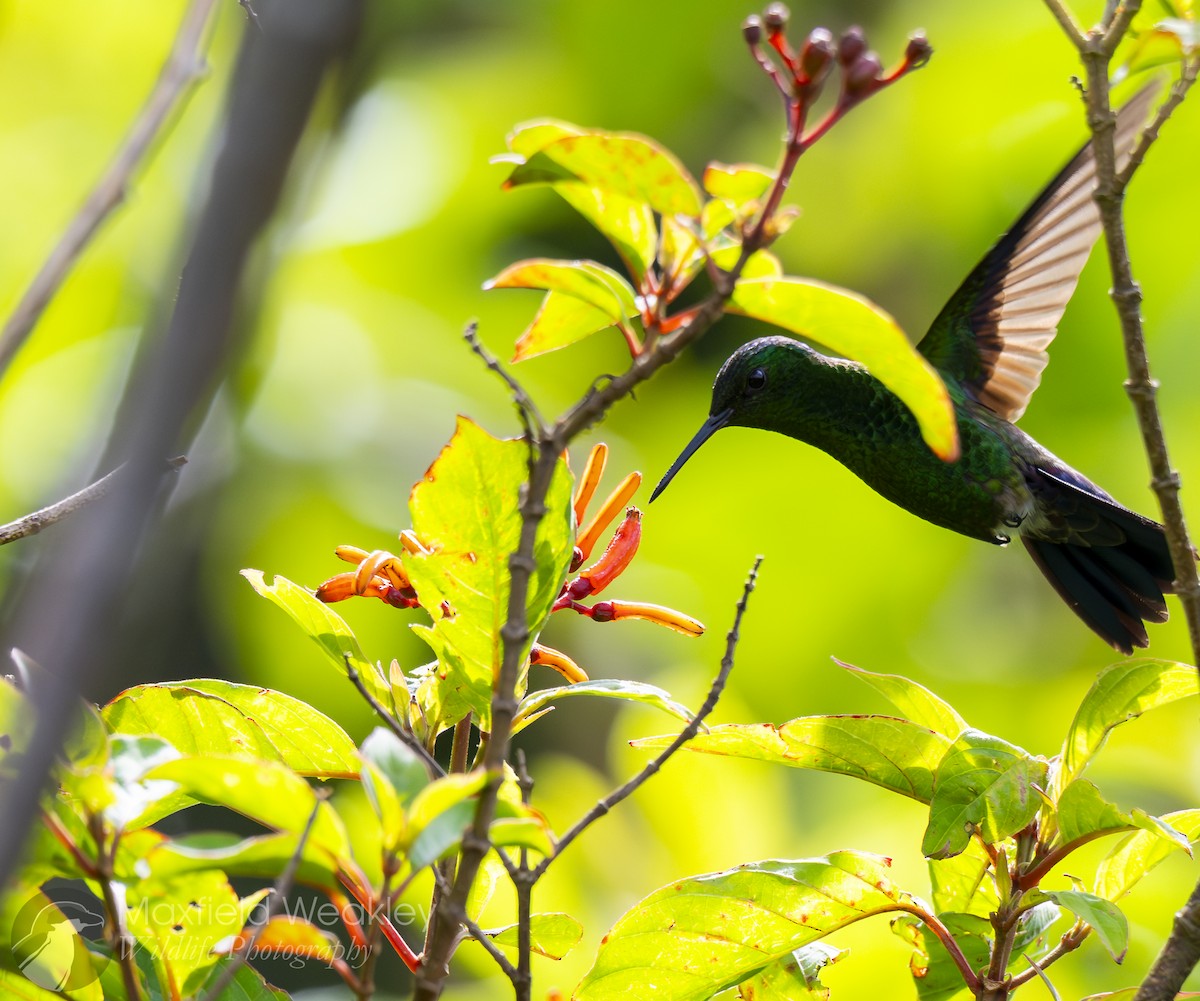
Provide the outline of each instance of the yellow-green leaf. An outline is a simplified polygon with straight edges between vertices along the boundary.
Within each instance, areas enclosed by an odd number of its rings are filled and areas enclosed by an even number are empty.
[[[878,306],[853,292],[812,280],[787,276],[779,278],[746,278],[738,282],[729,305],[730,311],[768,322],[801,336],[862,364],[909,408],[918,422],[924,440],[939,457],[950,462],[958,457],[959,447],[954,410],[948,393],[935,369],[915,350],[893,318]]]

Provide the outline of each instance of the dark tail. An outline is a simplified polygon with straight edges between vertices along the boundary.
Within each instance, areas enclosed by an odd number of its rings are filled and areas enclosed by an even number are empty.
[[[1162,526],[1076,484],[1039,469],[1066,493],[1056,490],[1058,514],[1065,515],[1064,534],[1059,541],[1022,534],[1022,541],[1037,565],[1061,597],[1090,628],[1113,647],[1127,655],[1149,643],[1144,622],[1165,622],[1168,616],[1164,595],[1172,593],[1175,573]]]

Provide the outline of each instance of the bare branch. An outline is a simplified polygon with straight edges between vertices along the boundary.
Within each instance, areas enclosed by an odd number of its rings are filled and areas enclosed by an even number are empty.
[[[0,527],[0,545],[4,545],[22,538],[37,534],[47,527],[63,519],[92,501],[104,496],[110,489],[121,468],[117,467],[106,475],[66,498],[31,513]]]
[[[317,789],[316,801],[289,860],[266,899],[259,917],[252,921],[249,934],[235,951],[220,975],[203,996],[201,1001],[216,1001],[232,982],[239,969],[246,964],[259,938],[290,892],[307,842],[321,806],[331,793],[330,789]]]
[[[478,324],[473,321],[466,328],[463,336],[474,353],[481,358],[485,365],[500,377],[509,388],[523,425],[527,439],[532,444],[536,440],[534,432],[536,428],[538,438],[546,434],[546,426],[536,406],[525,389],[500,363],[498,359],[482,344],[477,335]]]
[[[0,332],[0,375],[5,370],[58,290],[75,261],[109,215],[125,200],[131,178],[170,116],[189,88],[206,70],[202,53],[206,23],[216,0],[193,0],[183,18],[171,52],[145,104],[113,160],[40,269]]]
[[[689,723],[665,749],[630,779],[596,804],[559,839],[554,855],[546,858],[533,870],[535,879],[540,877],[563,850],[592,824],[635,791],[650,778],[686,743],[694,738],[705,720],[715,707],[732,669],[743,616],[757,580],[757,574],[763,558],[758,556],[745,582],[742,595],[737,605],[733,624],[727,636],[726,649],[718,672],[701,707]]]
[[[1158,138],[1160,130],[1186,96],[1187,92],[1194,83],[1200,70],[1200,54],[1184,62],[1180,78],[1173,85],[1167,97],[1157,110],[1154,118],[1143,131],[1124,169],[1117,175],[1115,183],[1118,191],[1124,192],[1136,170],[1140,167],[1148,150]]]
[[[1082,51],[1086,36],[1083,28],[1075,19],[1073,15],[1061,0],[1045,0],[1047,7],[1059,23],[1067,37]]]

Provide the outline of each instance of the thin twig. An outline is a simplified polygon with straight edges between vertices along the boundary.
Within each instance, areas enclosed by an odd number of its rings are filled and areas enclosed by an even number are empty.
[[[108,216],[125,200],[131,178],[190,85],[204,73],[205,65],[202,53],[206,24],[216,0],[193,0],[185,13],[169,56],[140,113],[108,168],[60,238],[0,331],[0,375],[4,371],[29,335],[76,260]]]
[[[315,789],[316,800],[290,859],[264,902],[258,917],[252,920],[249,934],[231,956],[229,961],[216,980],[203,996],[201,1001],[216,1001],[233,981],[239,969],[246,964],[264,930],[290,892],[307,842],[321,807],[330,794],[330,789]]]
[[[1085,35],[1083,28],[1075,19],[1070,10],[1059,0],[1045,0],[1046,6],[1059,23],[1067,37],[1082,51]]]
[[[115,832],[111,839],[111,844],[105,844],[108,839],[103,819],[98,813],[89,818],[89,828],[97,848],[97,860],[95,866],[95,877],[100,885],[105,908],[111,923],[106,928],[109,944],[120,966],[125,989],[129,1001],[142,1001],[144,994],[141,989],[135,957],[135,942],[127,927],[125,900],[118,899],[114,873],[115,856],[120,840]]]
[[[1148,150],[1158,138],[1160,130],[1183,99],[1196,80],[1200,67],[1200,54],[1184,62],[1181,76],[1172,87],[1167,97],[1159,107],[1152,121],[1143,130],[1123,170],[1118,173],[1115,182],[1117,190],[1123,193],[1135,172],[1141,165]]]
[[[1076,922],[1062,937],[1059,943],[1035,965],[1031,964],[1031,969],[1014,975],[1009,983],[1010,989],[1014,990],[1040,975],[1048,967],[1070,953],[1078,949],[1092,931],[1090,926],[1082,922]]]
[[[119,466],[106,475],[71,495],[63,499],[24,516],[0,527],[0,545],[4,545],[22,538],[38,534],[45,528],[61,520],[92,501],[104,496],[112,485],[121,468]]]
[[[354,667],[349,653],[344,653],[344,661],[348,678],[359,693],[391,731],[411,750],[420,758],[434,778],[446,775],[445,771],[423,744],[410,731],[406,730],[366,687],[359,673]]]
[[[510,390],[528,439],[531,444],[535,441],[535,428],[538,437],[544,436],[546,425],[532,399],[522,385],[503,367],[499,361],[480,341],[477,333],[478,323],[473,321],[467,325],[463,335],[471,349],[484,363],[490,370],[497,374]]]
[[[697,734],[705,719],[716,706],[733,666],[741,622],[756,583],[762,556],[758,556],[746,580],[741,597],[737,605],[733,624],[727,636],[725,653],[705,701],[691,721],[663,751],[626,782],[597,803],[560,838],[553,855],[545,858],[533,869],[534,878],[540,878],[549,866],[562,852],[571,843],[593,823],[609,812],[612,808],[630,795],[661,769],[664,763]]]
[[[462,923],[471,938],[478,942],[488,953],[508,979],[514,982],[518,973],[517,969],[495,943],[487,932],[472,919],[468,915],[464,915]],[[453,888],[436,866],[431,866],[435,881],[442,894],[449,894]]]
[[[1174,587],[1186,617],[1193,660],[1200,671],[1200,584],[1193,546],[1179,499],[1180,477],[1171,464],[1156,399],[1157,384],[1151,376],[1141,316],[1141,291],[1133,275],[1124,225],[1124,186],[1167,117],[1186,93],[1191,80],[1179,82],[1137,144],[1136,157],[1121,176],[1117,174],[1109,79],[1110,58],[1141,5],[1140,0],[1125,0],[1113,10],[1111,21],[1102,37],[1094,31],[1085,36],[1068,24],[1062,25],[1079,50],[1086,72],[1086,103],[1096,165],[1096,198],[1113,280],[1111,293],[1121,326],[1128,376],[1124,385],[1133,405],[1152,474],[1151,485],[1159,501],[1168,545],[1176,576]],[[1171,933],[1137,993],[1134,1001],[1167,1001],[1175,996],[1187,976],[1200,961],[1200,882],[1177,915]],[[1195,75],[1195,58],[1184,64],[1184,75]],[[1050,10],[1058,17],[1059,0],[1045,0]]]
[[[112,487],[122,468],[122,463],[103,477],[73,494],[57,502],[0,527],[0,546],[28,536],[36,535],[47,527],[67,517],[90,503],[106,495]],[[186,464],[186,458],[180,456],[167,460],[167,468],[172,471],[180,469]]]

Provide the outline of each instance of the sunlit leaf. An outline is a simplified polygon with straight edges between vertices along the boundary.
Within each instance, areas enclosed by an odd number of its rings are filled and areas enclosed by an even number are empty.
[[[584,930],[582,924],[567,913],[533,913],[530,920],[531,948],[533,952],[554,960],[560,960],[579,942]],[[489,931],[488,934],[498,945],[518,947],[519,926],[515,924]]]
[[[353,742],[337,723],[305,702],[285,694],[260,687],[208,679],[194,679],[188,681],[138,686],[122,692],[102,709],[103,720],[116,732],[131,735],[156,735],[167,740],[184,755],[218,754],[277,760],[301,774],[324,777],[356,777],[359,759]]]
[[[1136,718],[1146,711],[1197,694],[1198,686],[1196,668],[1185,664],[1155,659],[1140,659],[1113,664],[1102,672],[1082,701],[1066,736],[1061,754],[1061,763],[1055,782],[1056,793],[1084,770],[1091,759],[1103,746],[1110,731],[1118,725]]]
[[[418,755],[400,740],[392,731],[378,726],[364,741],[361,747],[361,756],[376,765],[387,779],[397,795],[401,805],[408,806],[413,800],[430,782],[430,776],[426,765]]]
[[[1128,921],[1115,903],[1094,894],[1073,890],[1047,892],[1047,896],[1091,926],[1106,949],[1117,963],[1123,959],[1128,943]]]
[[[851,292],[813,280],[787,277],[779,278],[751,278],[738,281],[728,309],[770,323],[822,345],[847,358],[861,363],[907,406],[917,420],[926,443],[940,457],[949,461],[958,457],[959,449],[954,411],[947,390],[931,365],[915,350],[893,318],[876,305]]]
[[[667,692],[653,685],[626,679],[601,679],[536,691],[527,695],[522,701],[513,728],[519,728],[530,719],[548,706],[565,698],[585,696],[617,699],[642,703],[661,710],[685,722],[690,722],[694,714],[686,707],[674,701]]]
[[[107,777],[111,784],[112,800],[103,811],[107,820],[118,829],[132,829],[146,825],[164,814],[154,809],[155,805],[175,791],[173,782],[152,778],[148,774],[160,765],[180,758],[180,752],[167,741],[155,736],[128,736],[117,733],[110,741],[111,754]]]
[[[985,841],[994,843],[1020,830],[1035,816],[1042,802],[1037,789],[1046,787],[1047,763],[998,738],[975,730],[966,730],[954,743],[937,769],[930,806],[930,818],[922,843],[922,853],[931,858],[945,858],[963,851],[977,829]]]
[[[777,175],[767,168],[748,163],[728,164],[713,161],[707,166],[702,177],[703,188],[715,198],[726,200],[739,208],[762,198],[770,189]]]
[[[916,907],[915,899],[889,882],[887,859],[863,853],[839,852],[821,858],[751,863],[736,869],[679,880],[651,894],[626,913],[603,939],[594,965],[575,992],[576,1001],[597,1001],[651,996],[672,1001],[703,1001],[722,989],[737,984],[798,949],[866,916]]]
[[[287,612],[326,653],[343,676],[348,677],[348,665],[357,672],[367,690],[387,709],[394,711],[394,703],[390,684],[379,668],[365,658],[352,631],[341,617],[307,590],[276,574],[272,584],[266,584],[262,571],[251,569],[240,571],[259,594],[267,598]]]
[[[554,184],[554,190],[612,243],[635,280],[640,283],[654,260],[658,239],[658,232],[651,207],[647,202],[612,191],[568,182]]]
[[[484,289],[503,288],[541,289],[556,292],[581,300],[606,316],[612,325],[638,313],[634,291],[622,277],[613,270],[591,261],[573,260],[528,259],[509,266],[484,284]]]
[[[1118,900],[1132,889],[1142,877],[1172,853],[1176,847],[1172,841],[1148,830],[1143,830],[1128,835],[1121,839],[1101,862],[1097,868],[1094,884],[1096,894],[1109,900]],[[1190,809],[1162,815],[1159,819],[1193,842],[1200,838],[1200,809]]]
[[[913,947],[909,965],[920,1001],[948,1001],[966,989],[961,972],[940,939],[916,916],[904,914],[890,922],[892,931]],[[995,934],[989,921],[979,915],[948,912],[938,915],[972,969],[986,968],[990,959],[991,941]]]
[[[533,320],[516,342],[512,361],[516,363],[572,344],[594,333],[613,327],[615,322],[609,315],[584,301],[563,293],[552,291],[546,294]]]
[[[931,859],[928,863],[934,908],[937,913],[956,912],[986,917],[998,907],[999,901],[994,878],[990,870],[990,859],[978,839],[972,839],[962,853],[943,859]]]
[[[273,833],[244,838],[223,832],[202,832],[164,841],[145,856],[148,868],[156,877],[165,878],[185,873],[219,869],[231,877],[251,877],[266,881],[278,878],[296,854],[299,833]],[[340,889],[336,865],[329,853],[307,841],[301,852],[295,877],[297,884],[332,890]]]
[[[701,211],[701,196],[694,179],[671,153],[654,141],[640,135],[592,131],[579,135],[565,135],[539,148],[514,169],[505,183],[506,188],[528,183],[554,183],[574,180],[594,188],[611,191],[648,204],[657,212],[665,216],[680,214],[695,216]]]
[[[1056,812],[1059,838],[1067,844],[1103,830],[1117,831],[1134,826],[1130,815],[1122,811],[1114,804],[1106,800],[1095,785],[1086,779],[1076,779],[1067,786],[1058,799]]]
[[[156,879],[130,887],[128,893],[127,927],[139,945],[150,953],[159,968],[169,971],[166,981],[178,984],[188,996],[199,987],[218,958],[213,949],[219,943],[239,933],[265,890],[251,898],[240,900],[222,872],[210,871],[183,874],[166,879]]]
[[[313,789],[304,779],[278,762],[213,756],[172,760],[152,770],[147,778],[166,779],[179,783],[182,789],[201,802],[228,808],[272,829],[297,834],[304,830],[315,807],[317,813],[309,837],[311,844],[326,851],[337,860],[350,855],[348,838],[343,824],[328,802],[319,802]]]
[[[331,933],[317,927],[302,917],[284,914],[272,918],[264,925],[255,942],[255,949],[273,958],[286,959],[296,958],[313,959],[328,965],[340,955],[341,948],[336,937]]]
[[[830,997],[829,989],[819,981],[822,969],[839,961],[850,950],[836,949],[821,940],[797,949],[788,957],[773,963],[739,986],[738,997],[746,1001],[824,1001]]]
[[[549,118],[541,118],[517,124],[507,138],[508,148],[521,159],[527,158],[551,143],[567,136],[583,135],[586,130],[565,121]]]
[[[504,655],[501,629],[508,616],[509,577],[508,562],[520,543],[519,493],[527,477],[528,446],[520,440],[497,440],[462,416],[453,437],[412,492],[410,502],[414,532],[430,550],[428,554],[404,554],[404,567],[434,625],[413,627],[439,657],[434,682],[440,686],[444,725],[451,725],[473,710],[482,729],[489,730],[492,687]],[[557,596],[573,553],[571,478],[565,461],[558,461],[546,499],[546,513],[539,524],[527,602],[529,635],[520,656],[524,662]]]
[[[835,662],[874,689],[898,709],[904,718],[933,730],[953,740],[967,728],[967,724],[952,706],[919,683],[898,675],[875,673],[835,659]]]
[[[890,716],[806,716],[778,726],[770,724],[730,724],[716,726],[684,745],[688,750],[765,761],[790,766],[853,776],[927,803],[933,792],[933,775],[951,743],[946,737],[908,721]],[[633,741],[635,747],[659,749],[668,745],[674,738],[668,735]]]

